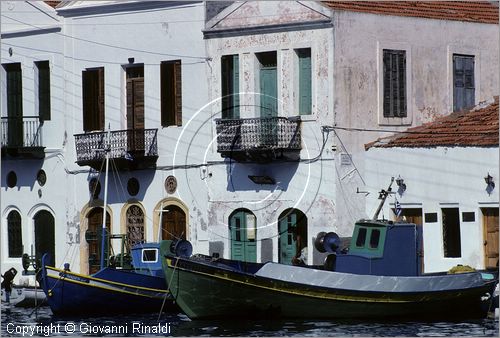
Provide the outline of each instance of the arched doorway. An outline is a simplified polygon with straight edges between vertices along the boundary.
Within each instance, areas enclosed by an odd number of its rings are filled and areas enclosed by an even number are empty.
[[[163,240],[171,240],[179,238],[186,239],[186,214],[179,206],[175,205],[168,205],[163,208],[161,220],[161,231]]]
[[[9,212],[7,217],[8,243],[8,256],[12,258],[16,257],[22,257],[23,251],[22,235],[21,216],[17,210],[13,210]]]
[[[144,242],[144,213],[140,206],[136,205],[131,205],[126,212],[126,224],[127,244],[130,249],[136,244]]]
[[[252,212],[246,209],[238,209],[231,214],[229,218],[229,225],[231,244],[231,259],[249,262],[256,262],[256,237],[257,233],[256,224],[256,217]]]
[[[35,244],[35,256],[37,260],[41,260],[43,254],[48,253],[50,254],[51,260],[49,264],[55,265],[55,221],[53,216],[49,211],[43,210],[36,213],[33,218],[34,220]]]
[[[88,244],[88,252],[89,274],[92,274],[100,270],[101,246],[102,231],[103,213],[103,209],[100,207],[95,207],[87,214],[88,228],[85,234],[85,238]],[[110,233],[110,216],[107,212],[106,219],[106,226],[108,233]],[[107,264],[107,260],[109,248],[109,238],[108,242],[105,248],[105,259]]]
[[[299,210],[291,208],[292,209],[286,209],[279,217],[278,223],[279,239],[279,260],[278,258],[279,263],[291,265],[293,259],[303,248],[307,246],[307,218],[305,214]]]

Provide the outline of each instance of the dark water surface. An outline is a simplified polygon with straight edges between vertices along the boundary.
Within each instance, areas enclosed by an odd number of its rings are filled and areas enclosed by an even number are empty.
[[[210,336],[409,336],[413,337],[420,336],[434,337],[443,336],[461,336],[494,337],[499,336],[499,329],[498,320],[489,319],[461,322],[367,322],[354,321],[277,320],[258,321],[252,320],[210,320],[192,321],[183,314],[161,314],[159,322],[157,314],[86,318],[58,318],[52,315],[49,307],[40,307],[36,314],[34,309],[15,308],[2,304],[2,319],[0,336],[26,337],[33,336]]]

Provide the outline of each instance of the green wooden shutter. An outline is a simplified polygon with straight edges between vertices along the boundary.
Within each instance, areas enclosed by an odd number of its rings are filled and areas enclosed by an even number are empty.
[[[311,72],[311,54],[310,49],[303,49],[298,51],[299,65],[299,115],[307,115],[311,114],[312,110],[312,103]]]
[[[8,126],[8,146],[20,147],[23,146],[23,115],[22,82],[22,72],[20,63],[14,63],[5,65],[7,81],[7,104]]]
[[[275,117],[277,116],[277,74],[276,67],[271,67],[267,68],[261,68],[260,73],[260,79],[261,97],[260,95],[261,116],[262,118]]]
[[[222,106],[221,117],[224,119],[238,119],[240,114],[239,103],[240,105],[239,88],[239,55],[227,55],[221,57],[221,91],[222,101],[221,99]]]
[[[279,230],[280,234],[279,238],[280,252],[279,263],[291,265],[293,257],[296,255],[296,242],[297,220],[297,215],[294,213],[292,213],[287,215],[279,220]]]
[[[240,116],[240,105],[239,82],[239,56],[234,54],[233,59],[233,64],[232,71],[233,69],[232,90],[232,107],[233,105],[232,114],[232,118],[237,120]]]
[[[474,70],[474,56],[462,55],[453,55],[454,98],[454,111],[459,111],[474,106],[475,102],[475,93]]]
[[[50,72],[49,61],[41,61],[36,63],[38,71],[38,106],[39,108],[38,115],[41,121],[51,120],[51,113],[50,90]]]
[[[407,117],[406,81],[406,52],[402,50],[387,50],[383,49],[383,111],[384,117]]]
[[[256,226],[247,224],[247,215],[253,215],[246,211],[238,211],[231,216],[229,221],[230,225],[231,245],[231,259],[249,262],[256,262],[256,239],[249,239],[247,235],[247,230],[249,226]],[[254,229],[256,238],[256,227]]]

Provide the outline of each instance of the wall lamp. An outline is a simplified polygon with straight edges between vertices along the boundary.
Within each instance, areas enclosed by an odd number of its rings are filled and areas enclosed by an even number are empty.
[[[492,176],[488,173],[486,177],[484,177],[485,183],[487,184],[486,191],[489,193],[487,194],[491,194],[491,193],[495,187],[495,183]]]
[[[399,176],[398,177],[396,180],[396,183],[398,187],[398,193],[401,195],[405,192],[407,187],[405,183],[404,184],[404,179]]]

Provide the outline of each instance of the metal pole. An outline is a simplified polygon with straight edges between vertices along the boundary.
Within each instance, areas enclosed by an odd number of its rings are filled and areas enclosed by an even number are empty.
[[[105,173],[104,196],[103,219],[102,227],[101,250],[100,264],[100,268],[103,269],[105,260],[104,257],[105,252],[106,232],[107,201],[108,185],[108,172],[110,147],[109,143],[110,137],[110,132],[108,128],[108,132],[105,153]]]
[[[391,177],[391,181],[387,189],[388,190],[381,190],[381,192],[379,194],[379,199],[381,199],[381,201],[373,217],[373,220],[377,220],[378,218],[378,216],[383,206],[388,195],[391,193],[392,189],[391,187],[394,181],[394,177]]]

